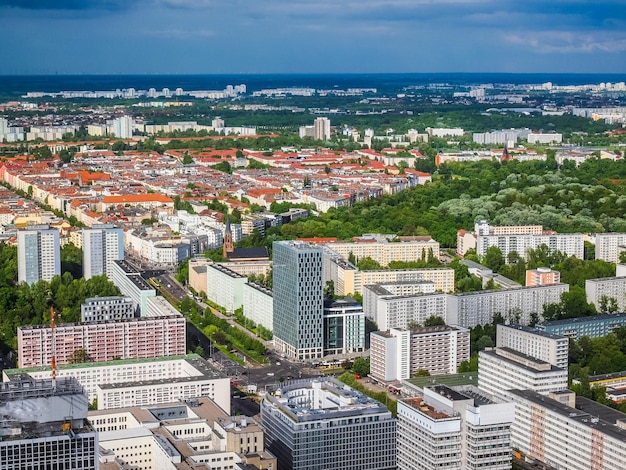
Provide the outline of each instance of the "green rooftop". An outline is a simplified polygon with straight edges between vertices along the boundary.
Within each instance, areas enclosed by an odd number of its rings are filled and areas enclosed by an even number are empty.
[[[478,386],[478,371],[475,372],[471,372],[459,374],[454,374],[418,377],[407,379],[406,381],[420,388],[427,386],[440,384],[448,386],[473,385]]]

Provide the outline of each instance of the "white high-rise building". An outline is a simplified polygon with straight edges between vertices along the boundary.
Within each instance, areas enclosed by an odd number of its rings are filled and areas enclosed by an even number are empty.
[[[133,134],[133,120],[131,116],[123,116],[112,121],[111,122],[110,128],[109,132],[113,134],[118,138],[125,139],[131,138]]]
[[[110,276],[113,260],[124,260],[123,229],[115,227],[110,224],[97,224],[88,229],[83,229],[82,234],[83,262],[83,278],[90,279],[91,277],[105,274]]]
[[[291,357],[300,360],[320,358],[323,354],[324,345],[323,336],[323,304],[322,248],[297,241],[282,241],[273,243],[273,284],[274,338],[277,349]]]
[[[313,131],[313,135],[314,139],[319,140],[323,140],[325,141],[330,139],[331,133],[331,128],[330,119],[322,117],[314,119]]]
[[[515,406],[511,403],[496,403],[492,397],[473,387],[461,390],[453,389],[443,385],[425,387],[423,397],[404,399],[398,402],[398,420],[397,431],[398,451],[397,458],[398,470],[482,469],[491,470],[507,470],[511,468],[511,427],[515,414]]]
[[[549,333],[530,327],[519,325],[509,324],[511,325],[498,324],[496,334],[496,347],[506,347],[535,358],[549,363],[562,369],[567,369],[568,365],[568,361],[569,341],[567,337]]]
[[[25,230],[18,231],[17,235],[18,257],[18,283],[26,282],[31,285],[36,283],[40,280],[50,281],[56,275],[61,275],[60,250],[60,238],[59,231],[55,229],[51,229],[48,225],[34,225]]]

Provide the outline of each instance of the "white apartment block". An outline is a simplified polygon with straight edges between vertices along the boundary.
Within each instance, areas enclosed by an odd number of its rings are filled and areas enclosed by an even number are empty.
[[[196,400],[110,410],[90,411],[89,418],[100,437],[100,468],[132,468],[138,470],[174,470],[182,468],[205,468],[213,470],[276,469],[276,458],[264,450],[265,444],[262,428],[250,417],[231,417],[206,397]],[[257,467],[250,467],[245,464],[255,463]]]
[[[377,285],[365,286],[363,298],[363,305],[365,316],[378,325],[379,330],[386,331],[392,328],[407,328],[410,323],[424,324],[425,320],[431,316],[441,317],[448,324],[457,324],[447,320],[449,294],[436,293],[405,296],[398,296],[390,295],[386,289]]]
[[[74,377],[84,389],[91,403],[97,398],[98,409],[109,409],[116,406],[119,399],[127,403],[133,399],[137,401],[133,406],[150,405],[163,402],[169,399],[173,401],[208,397],[225,411],[230,411],[230,378],[215,369],[199,356],[194,354],[138,359],[118,360],[62,365],[57,368],[57,378]],[[51,379],[51,367],[43,367],[20,369],[4,369],[3,374],[3,382],[13,381],[25,374],[35,379]],[[134,397],[130,394],[116,391],[118,387],[123,391],[133,386],[147,386],[148,394],[139,393]]]
[[[512,390],[508,393],[515,406],[515,419],[512,429],[512,444],[525,458],[544,463],[552,468],[572,470],[619,469],[626,468],[626,430],[624,426],[626,415],[610,408],[582,397],[575,397],[573,392],[545,396],[529,390]]]
[[[496,347],[504,347],[512,349],[521,353],[549,363],[562,369],[567,369],[568,365],[568,361],[569,341],[567,337],[559,335],[547,333],[543,331],[525,326],[512,324],[506,325],[498,323],[496,333]]]
[[[425,129],[429,136],[440,137],[446,137],[463,136],[465,131],[461,128],[431,128],[429,127]]]
[[[501,226],[492,226],[485,220],[481,220],[475,223],[474,231],[459,230],[457,233],[457,252],[460,256],[464,256],[469,250],[477,248],[477,237],[493,235],[501,236],[514,235],[542,235],[544,228],[540,225],[525,225],[515,226],[511,225]]]
[[[501,250],[503,256],[507,261],[509,253],[515,252],[521,257],[526,259],[528,250],[532,249],[536,249],[541,245],[545,245],[552,251],[559,251],[568,256],[573,256],[580,259],[584,259],[584,234],[554,234],[532,235],[517,234],[515,235],[477,235],[476,248],[477,255],[481,257],[485,256],[488,248],[495,246]]]
[[[245,317],[271,331],[273,331],[273,296],[271,290],[258,284],[252,283],[247,283],[243,285],[243,313]]]
[[[393,284],[405,282],[411,282],[428,281],[434,283],[436,291],[441,292],[454,292],[454,269],[450,268],[418,268],[414,269],[386,270],[360,271],[354,272],[354,291],[363,294],[365,286],[376,284]],[[337,291],[336,295],[341,295]]]
[[[247,278],[219,264],[209,264],[207,267],[207,286],[206,290],[207,298],[216,304],[225,308],[227,312],[231,314],[237,309],[243,305],[243,286],[247,283]]]
[[[620,254],[624,251],[626,251],[626,233],[595,233],[595,258],[618,264]]]
[[[556,367],[549,363],[523,354],[508,348],[497,348],[479,351],[478,387],[500,399],[505,400],[510,400],[510,390],[531,390],[543,395],[554,392],[566,390],[568,381],[568,370]]]
[[[384,236],[368,237],[365,236],[354,243],[333,243],[325,245],[347,260],[351,253],[357,262],[361,259],[368,257],[374,260],[384,267],[388,265],[391,261],[404,261],[411,262],[426,259],[430,256],[439,259],[440,253],[440,246],[438,242],[430,238],[426,240],[390,242]]]
[[[59,231],[46,225],[34,225],[25,230],[18,230],[17,235],[18,265],[18,283],[25,282],[30,285],[37,283],[40,280],[51,281],[54,276],[61,276],[60,241]]]
[[[323,117],[314,119],[313,130],[313,138],[317,140],[321,140],[325,141],[330,139],[331,135],[331,124],[330,119]]]
[[[560,144],[562,141],[562,134],[558,133],[529,133],[527,139],[529,144]]]
[[[423,397],[408,398],[398,402],[398,423],[397,427],[398,445],[397,466],[398,470],[482,469],[493,470],[506,470],[511,468],[511,435],[510,431],[515,415],[515,406],[511,403],[496,403],[493,398],[474,387],[456,390],[443,385],[425,387]]]
[[[86,299],[84,304],[81,305],[81,321],[85,323],[90,322],[97,322],[116,321],[134,318],[135,314],[135,306],[132,300],[128,297],[95,297]]]
[[[109,224],[95,224],[91,228],[82,230],[83,270],[83,278],[90,279],[91,277],[104,274],[110,276],[112,268],[112,264],[114,260],[124,260],[123,229],[115,227]]]
[[[470,354],[470,338],[468,329],[448,326],[434,326],[408,330],[404,329],[392,329],[388,332],[373,332],[370,336],[370,374],[377,380],[388,382],[409,378],[419,370],[427,370],[432,375],[456,373],[459,365],[463,361],[469,360]]]
[[[148,298],[156,296],[156,289],[146,282],[138,271],[135,269],[124,260],[115,260],[111,266],[111,272],[109,278],[113,282],[123,295],[131,298],[139,315],[145,315],[147,310],[147,302]]]
[[[409,330],[403,329],[391,329],[387,331],[370,332],[370,375],[378,381],[387,382],[391,382],[410,378],[410,363],[409,359],[410,349],[410,334]]]
[[[532,314],[536,314],[540,320],[544,305],[560,302],[562,293],[569,291],[569,285],[560,283],[551,285],[482,291],[455,294],[447,296],[447,305],[446,324],[459,325],[468,328],[492,322],[495,314],[499,313],[507,320],[511,322],[526,325],[530,323]]]
[[[626,277],[610,277],[608,278],[603,278],[589,279],[585,281],[586,298],[588,303],[593,303],[599,311],[601,303],[604,297],[608,299],[614,299],[617,304],[619,313],[626,311]]]
[[[61,324],[56,326],[53,334],[49,325],[29,326],[19,327],[17,331],[18,345],[18,368],[47,366],[51,364],[52,346],[54,340],[57,365],[72,363],[76,351],[84,350],[91,361],[107,361],[116,358],[128,359],[133,358],[147,358],[183,354],[186,350],[186,328],[185,319],[181,314],[174,316],[166,316],[154,318],[138,318],[116,322],[78,323]]]

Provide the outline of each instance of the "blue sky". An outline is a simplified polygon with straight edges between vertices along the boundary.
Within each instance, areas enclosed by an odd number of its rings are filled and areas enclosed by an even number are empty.
[[[98,73],[109,74],[162,73],[184,74],[261,73],[372,73],[395,72],[543,72],[626,73],[626,0],[198,0],[0,0],[0,74]]]

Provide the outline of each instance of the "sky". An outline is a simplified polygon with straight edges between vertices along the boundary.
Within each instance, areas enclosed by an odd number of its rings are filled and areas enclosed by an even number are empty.
[[[0,0],[0,74],[190,74],[349,73],[506,72],[516,73],[626,73],[626,0],[110,0]]]

